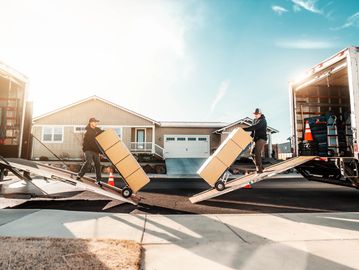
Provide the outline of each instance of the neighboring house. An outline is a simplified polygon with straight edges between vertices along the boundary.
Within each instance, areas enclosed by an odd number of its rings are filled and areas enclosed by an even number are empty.
[[[230,132],[231,132],[236,128],[240,127],[243,128],[252,125],[253,119],[247,117],[245,118],[244,118],[229,124],[215,131],[214,133],[218,134],[221,136],[220,140],[221,142],[225,140]],[[272,134],[278,133],[279,131],[269,126],[267,128],[267,135],[268,139],[267,144],[267,153],[265,153],[265,156],[270,156],[272,152]]]
[[[99,127],[103,129],[114,128],[117,133],[133,154],[146,154],[155,155],[161,158],[207,158],[220,144],[224,133],[229,131],[233,127],[221,122],[160,122],[147,117],[132,111],[97,96],[93,96],[88,98],[38,117],[33,119],[33,134],[38,140],[33,140],[33,148],[32,159],[38,159],[43,156],[53,158],[47,147],[57,155],[65,158],[74,159],[81,159],[82,153],[82,144],[84,129],[90,117],[95,117],[100,120]],[[248,126],[248,122],[238,125]]]
[[[285,160],[292,157],[293,156],[292,151],[291,145],[290,142],[286,142],[284,143],[273,145],[273,150],[274,148],[276,158],[280,160]]]

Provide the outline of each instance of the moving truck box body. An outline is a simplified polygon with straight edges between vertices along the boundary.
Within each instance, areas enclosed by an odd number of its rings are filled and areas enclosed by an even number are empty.
[[[294,80],[290,81],[289,90],[291,133],[290,142],[294,156],[320,156],[327,162],[312,160],[295,168],[308,180],[359,188],[359,179],[358,175],[359,157],[359,47],[348,47],[311,67],[301,76]],[[306,136],[310,130],[313,140]],[[332,117],[336,119],[333,124]]]

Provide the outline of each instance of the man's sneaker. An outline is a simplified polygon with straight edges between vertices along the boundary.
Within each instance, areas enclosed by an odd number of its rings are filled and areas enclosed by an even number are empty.
[[[102,186],[102,182],[100,180],[96,180],[96,184],[100,186]]]
[[[81,180],[81,176],[77,175],[76,178],[76,180]]]

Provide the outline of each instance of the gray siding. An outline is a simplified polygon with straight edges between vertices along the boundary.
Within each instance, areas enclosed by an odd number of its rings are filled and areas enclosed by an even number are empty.
[[[44,143],[47,147],[57,155],[61,157],[65,157],[78,158],[82,157],[82,149],[83,133],[74,133],[74,128],[70,126],[68,127],[64,127],[64,132],[63,143]],[[53,154],[52,154],[40,143],[36,140],[33,140],[33,145],[32,158],[38,158],[42,156],[48,157],[50,158],[54,158]],[[40,140],[42,140],[42,126],[33,126],[33,135]]]
[[[146,128],[146,126],[154,126],[152,122],[127,111],[116,107],[97,99],[92,99],[76,105],[47,116],[45,116],[35,121],[33,127],[33,134],[40,140],[42,140],[42,130],[43,126],[50,126],[55,125],[64,127],[64,134],[63,143],[45,143],[46,146],[57,155],[73,158],[78,158],[82,157],[82,153],[83,133],[74,133],[74,126],[83,126],[87,124],[90,117],[95,117],[100,120],[99,125],[110,126],[122,126],[122,138],[125,144],[130,148],[132,134],[131,135],[132,126],[144,126],[146,129],[146,137],[147,141],[151,141],[152,137],[152,128]],[[34,139],[33,146],[32,158],[37,158],[44,156],[53,158],[53,156],[42,144],[35,140]]]
[[[36,120],[34,124],[41,125],[45,124],[46,125],[81,125],[79,124],[85,125],[90,117],[95,117],[101,121],[100,124],[105,125],[153,125],[153,123],[145,119],[121,109],[110,105],[100,100],[92,99],[50,115],[44,117],[40,119]]]

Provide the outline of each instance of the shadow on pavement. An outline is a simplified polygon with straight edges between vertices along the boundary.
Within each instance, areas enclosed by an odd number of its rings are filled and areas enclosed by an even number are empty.
[[[122,203],[116,204],[116,202],[109,200],[31,200],[15,206],[13,207],[8,207],[5,209],[51,209],[62,210],[79,211],[102,212],[130,213],[138,207],[127,203]],[[110,204],[114,203],[114,205]]]
[[[306,247],[302,250],[300,248],[292,247],[286,243],[276,242],[233,226],[222,223],[221,221],[204,216],[201,216],[202,222],[193,222],[192,216],[165,216],[164,218],[171,220],[174,226],[167,226],[155,221],[150,217],[146,218],[145,239],[147,235],[163,240],[167,245],[158,245],[157,248],[163,251],[159,252],[172,252],[168,243],[183,248],[176,251],[176,255],[164,256],[160,260],[159,265],[181,265],[187,262],[188,258],[185,254],[192,253],[200,257],[196,260],[210,261],[213,266],[220,265],[234,269],[278,269],[307,270],[328,269],[349,270],[354,269],[336,262],[307,252]],[[140,230],[139,226],[128,221],[118,216],[112,217],[118,221],[134,227]],[[207,234],[208,238],[202,234],[207,230],[211,230],[217,234]],[[156,262],[151,261],[150,257],[150,268],[156,266]],[[250,239],[250,243],[239,236],[244,234],[246,239]],[[151,245],[151,243],[143,243],[146,251],[146,245]],[[151,256],[145,252],[145,258]],[[138,216],[142,220],[146,217]],[[238,241],[233,240],[238,236]],[[195,261],[192,256],[191,261]],[[204,228],[205,223],[208,227]],[[235,230],[235,234],[231,233]]]

